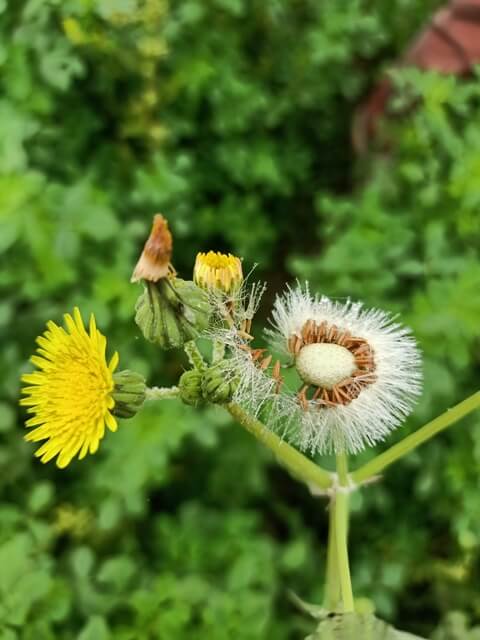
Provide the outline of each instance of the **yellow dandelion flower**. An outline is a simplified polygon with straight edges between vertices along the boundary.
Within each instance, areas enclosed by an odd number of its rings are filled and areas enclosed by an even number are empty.
[[[243,280],[242,264],[239,258],[231,254],[226,255],[219,252],[210,251],[207,253],[198,253],[196,259],[194,270],[194,282],[199,286],[205,289],[216,289],[228,294],[234,293],[241,287]]]
[[[76,455],[81,459],[88,453],[95,453],[104,434],[106,425],[112,432],[117,430],[117,422],[112,412],[115,402],[113,395],[115,385],[113,375],[120,359],[116,352],[107,365],[106,358],[106,339],[96,327],[94,316],[90,317],[89,332],[85,329],[79,309],[75,308],[72,316],[64,314],[66,330],[50,321],[44,334],[37,338],[38,354],[31,357],[31,361],[39,370],[22,376],[22,382],[28,384],[21,391],[26,397],[19,402],[34,416],[27,420],[26,426],[35,428],[24,437],[29,442],[47,441],[34,453],[45,463],[58,456],[56,463],[59,468],[65,468]]]

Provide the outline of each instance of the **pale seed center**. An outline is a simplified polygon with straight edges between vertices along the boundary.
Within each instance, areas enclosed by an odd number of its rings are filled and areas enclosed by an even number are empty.
[[[352,375],[357,368],[354,355],[345,347],[331,343],[312,343],[301,348],[296,358],[295,362],[297,371],[300,377],[308,384],[327,389],[331,389],[336,385]]]

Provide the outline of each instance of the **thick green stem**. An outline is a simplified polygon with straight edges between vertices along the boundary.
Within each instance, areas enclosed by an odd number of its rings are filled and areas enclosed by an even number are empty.
[[[477,392],[422,427],[370,461],[351,474],[352,479],[354,483],[359,484],[368,480],[382,471],[388,466],[440,432],[455,423],[466,415],[480,407],[480,392]]]
[[[225,407],[236,421],[268,448],[271,450],[281,465],[285,467],[291,474],[309,486],[324,490],[330,487],[332,483],[332,479],[331,474],[311,461],[284,441],[274,433],[268,430],[263,423],[247,414],[239,405],[232,403],[225,405]]]
[[[185,343],[184,350],[188,358],[190,363],[193,368],[199,371],[204,371],[206,367],[206,364],[200,351],[194,340],[192,340]]]
[[[349,483],[347,461],[346,454],[339,454],[337,457],[337,469],[339,486],[334,496],[335,504],[335,533],[339,580],[344,612],[354,612],[354,605],[348,554],[348,504],[349,498],[348,487]]]
[[[326,610],[330,612],[338,610],[338,605],[340,601],[340,589],[338,567],[338,562],[336,548],[336,535],[335,520],[336,516],[335,503],[335,495],[330,499],[329,510],[329,527],[328,536],[327,559],[326,582],[324,606]]]
[[[179,393],[179,388],[175,386],[171,387],[154,387],[146,389],[146,395],[145,399],[148,401],[165,399],[169,399],[176,398]]]

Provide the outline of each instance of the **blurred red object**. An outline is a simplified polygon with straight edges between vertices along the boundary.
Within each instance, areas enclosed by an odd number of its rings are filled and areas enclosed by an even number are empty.
[[[401,66],[413,66],[427,70],[432,70],[447,74],[453,74],[465,76],[471,72],[473,65],[480,62],[480,0],[452,0],[448,5],[435,13],[431,21],[418,35],[399,61]],[[352,133],[354,147],[357,152],[361,153],[366,151],[371,140],[376,137],[378,120],[383,115],[392,92],[392,87],[389,79],[384,77],[356,112]]]

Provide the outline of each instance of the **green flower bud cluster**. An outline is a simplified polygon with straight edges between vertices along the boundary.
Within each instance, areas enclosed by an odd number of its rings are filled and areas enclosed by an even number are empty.
[[[207,369],[203,375],[202,384],[202,393],[204,398],[210,402],[215,403],[225,403],[231,401],[233,395],[239,383],[238,377],[231,377],[231,369],[226,367],[226,362],[219,362],[219,363]]]
[[[238,385],[238,377],[231,377],[229,368],[228,373],[224,363],[221,362],[208,368],[204,371],[190,370],[184,373],[179,380],[180,398],[187,404],[197,407],[207,402],[218,404],[222,404],[231,401],[233,395]]]
[[[194,369],[184,372],[181,377],[178,384],[180,392],[180,397],[184,403],[196,407],[201,406],[204,402],[202,391],[202,386],[203,372]]]
[[[128,370],[124,370],[113,375],[114,383],[114,390],[112,395],[115,402],[113,410],[113,414],[120,418],[131,418],[139,412],[143,405],[146,397],[146,383],[145,379],[141,374]]]
[[[192,282],[183,280],[179,278],[164,278],[157,283],[145,282],[145,290],[137,301],[135,320],[147,340],[159,345],[162,349],[168,349],[182,347],[184,343],[195,338],[208,327],[211,312],[211,308],[206,293]]]

